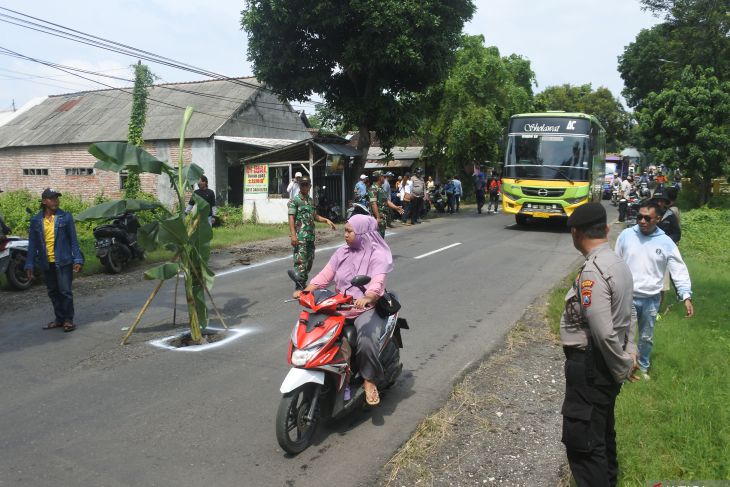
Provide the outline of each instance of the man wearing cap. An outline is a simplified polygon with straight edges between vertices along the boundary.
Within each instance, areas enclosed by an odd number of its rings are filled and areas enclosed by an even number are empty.
[[[73,331],[76,327],[74,323],[74,309],[72,287],[72,273],[81,271],[84,260],[77,238],[73,216],[59,208],[59,198],[62,194],[48,187],[41,195],[41,211],[30,219],[29,234],[28,255],[25,266],[28,278],[32,280],[34,265],[43,272],[48,294],[53,306],[55,316],[54,320],[43,326],[44,329],[61,328],[66,332]]]
[[[289,194],[291,200],[300,192],[300,187],[302,176],[302,172],[296,172],[293,179],[289,182],[287,187],[287,191]]]
[[[361,174],[358,181],[355,186],[354,191],[354,202],[364,204],[362,205],[368,206],[368,193],[367,182],[368,178],[366,174]]]
[[[309,194],[311,183],[309,177],[302,177],[299,183],[301,191],[288,202],[288,220],[293,254],[294,270],[297,276],[297,289],[304,289],[313,263],[315,251],[315,221],[327,223],[334,231],[336,228],[332,221],[317,214],[312,200]]]
[[[208,188],[208,178],[204,175],[202,175],[198,183],[198,188],[194,192],[208,203],[210,208],[210,213],[208,217],[208,221],[211,226],[213,226],[214,218],[217,214],[216,197],[214,191]],[[196,201],[191,197],[185,211],[186,214],[191,212]]]
[[[628,266],[610,249],[607,238],[609,229],[605,209],[600,203],[588,203],[577,208],[568,220],[574,245],[586,258],[565,300],[565,306],[560,325],[560,336],[566,358],[565,368],[566,388],[562,410],[563,420],[562,441],[565,445],[571,470],[578,486],[616,486],[618,470],[614,423],[614,408],[616,398],[624,381],[635,380],[636,360],[635,331],[632,318],[632,276]]]
[[[694,314],[690,276],[688,270],[676,245],[657,225],[661,218],[661,209],[655,201],[649,200],[640,207],[637,217],[638,224],[624,230],[617,238],[615,253],[626,262],[633,276],[633,304],[637,314],[639,339],[638,346],[638,363],[641,373],[641,378],[649,380],[648,372],[653,344],[653,333],[660,305],[665,271],[669,271],[670,276],[676,287],[679,299],[683,301],[687,317],[691,318]]]
[[[652,200],[655,201],[660,208],[662,213],[661,219],[657,226],[665,232],[672,240],[676,245],[681,239],[681,230],[678,218],[671,208],[673,201],[672,197],[670,195],[670,191],[675,188],[657,188],[652,196]]]
[[[376,220],[378,224],[378,230],[382,238],[385,238],[386,224],[386,218],[387,208],[390,207],[402,215],[403,209],[395,205],[389,200],[383,187],[385,180],[384,174],[379,170],[373,172],[374,183],[372,184],[368,193],[370,206],[372,215]]]

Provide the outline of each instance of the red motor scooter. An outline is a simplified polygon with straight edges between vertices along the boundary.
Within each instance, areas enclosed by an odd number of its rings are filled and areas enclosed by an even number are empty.
[[[292,367],[282,383],[280,390],[283,395],[278,409],[276,421],[276,434],[279,445],[289,454],[298,454],[310,446],[320,422],[327,419],[336,419],[364,406],[363,380],[351,361],[357,342],[356,328],[339,311],[353,307],[353,297],[348,295],[346,290],[341,294],[325,289],[302,293],[297,301],[304,307],[293,329],[289,346],[288,360]],[[399,350],[402,346],[400,329],[409,329],[406,320],[398,317],[397,312],[388,316],[380,341],[379,359],[384,368],[384,378],[375,384],[381,391],[392,386],[402,369]],[[351,285],[362,289],[370,281],[370,277],[361,275],[353,277]]]

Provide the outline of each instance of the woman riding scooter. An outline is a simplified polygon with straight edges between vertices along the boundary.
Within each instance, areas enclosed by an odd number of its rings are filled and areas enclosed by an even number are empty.
[[[393,270],[392,255],[389,247],[379,234],[376,220],[370,216],[357,214],[352,216],[345,226],[345,240],[347,245],[337,250],[323,270],[311,281],[304,291],[310,291],[326,288],[333,280],[338,293],[350,288],[348,292],[356,299],[354,309],[342,313],[348,318],[353,319],[357,332],[357,344],[355,354],[355,362],[364,380],[363,386],[367,404],[373,406],[380,404],[379,393],[374,381],[383,376],[383,368],[378,358],[379,348],[378,341],[383,332],[386,320],[377,313],[374,306],[377,301],[384,293],[387,274]],[[363,291],[350,285],[350,281],[357,275],[366,275],[372,278]],[[294,297],[298,298],[301,291],[295,291]]]

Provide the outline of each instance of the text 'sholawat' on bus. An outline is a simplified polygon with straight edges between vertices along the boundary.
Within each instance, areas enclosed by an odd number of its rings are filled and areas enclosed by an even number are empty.
[[[510,120],[505,161],[502,174],[503,213],[514,214],[518,225],[526,224],[529,218],[564,218],[570,216],[577,207],[590,201],[600,201],[605,167],[605,130],[594,116],[581,113],[548,112],[513,115]]]

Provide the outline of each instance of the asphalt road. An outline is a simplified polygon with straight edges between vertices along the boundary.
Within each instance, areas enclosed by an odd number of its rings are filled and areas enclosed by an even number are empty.
[[[276,444],[274,422],[280,395],[278,388],[287,371],[287,342],[299,309],[295,303],[283,303],[293,288],[284,273],[291,263],[289,258],[230,271],[217,278],[214,295],[229,324],[247,333],[227,345],[198,352],[168,351],[147,344],[148,339],[170,334],[173,283],[168,281],[145,318],[144,325],[125,348],[117,344],[154,285],[150,282],[76,298],[78,329],[72,333],[39,329],[49,318],[50,304],[43,298],[33,308],[0,316],[0,486],[263,486],[366,485],[427,414],[442,404],[460,373],[495,348],[532,300],[563,277],[576,264],[578,256],[564,227],[541,225],[527,230],[514,228],[513,218],[503,215],[477,215],[472,212],[395,230],[387,237],[395,258],[395,267],[387,286],[398,293],[412,330],[404,332],[403,373],[395,387],[383,394],[381,407],[320,428],[316,444],[295,458],[285,455]],[[333,250],[318,252],[314,271],[323,267]],[[183,303],[178,303],[178,320],[186,318]]]

